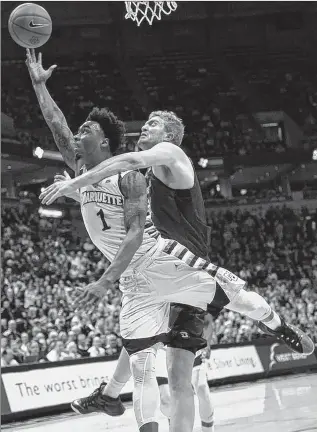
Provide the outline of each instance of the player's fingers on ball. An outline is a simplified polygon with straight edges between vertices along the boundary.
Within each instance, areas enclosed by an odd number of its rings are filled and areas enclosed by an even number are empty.
[[[42,64],[42,55],[41,51],[38,55],[38,62],[41,66]]]

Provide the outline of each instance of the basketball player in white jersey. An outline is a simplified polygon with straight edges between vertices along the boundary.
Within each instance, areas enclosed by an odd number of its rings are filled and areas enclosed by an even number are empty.
[[[207,306],[213,302],[216,290],[215,279],[210,275],[217,267],[202,260],[201,265],[205,265],[205,272],[190,266],[176,256],[169,253],[171,241],[162,239],[150,220],[146,221],[148,205],[147,200],[147,188],[144,176],[135,170],[112,176],[108,179],[78,189],[83,219],[91,240],[111,263],[101,278],[88,286],[86,298],[89,302],[89,293],[94,292],[93,301],[98,295],[101,299],[119,278],[123,295],[120,317],[120,328],[124,347],[129,356],[129,363],[134,381],[134,410],[140,432],[158,432],[157,416],[159,405],[159,393],[155,373],[155,356],[160,343],[166,342],[167,338],[170,302],[184,303],[200,310],[207,310]],[[84,123],[80,126],[77,135],[73,136],[63,115],[48,93],[45,82],[52,72],[52,68],[45,72],[41,63],[41,56],[36,60],[34,51],[27,51],[27,64],[35,91],[44,117],[67,164],[77,175],[90,169],[113,155],[120,145],[124,136],[123,124],[112,113],[105,109],[93,109]],[[107,401],[108,397],[102,394],[103,387],[101,386],[91,396],[73,402],[72,407],[79,412],[94,412]],[[183,245],[175,245],[191,261],[196,257],[189,251],[185,252]],[[124,409],[113,399],[114,404],[118,409],[115,414],[121,415]]]
[[[207,373],[207,362],[210,357],[212,333],[213,333],[213,319],[208,313],[205,318],[204,332],[204,336],[207,341],[207,347],[197,351],[192,372],[192,384],[195,394],[198,399],[199,414],[201,422],[201,426],[202,432],[214,432],[214,409],[210,394]],[[164,347],[158,350],[156,362],[156,375],[160,391],[161,411],[170,421],[171,413],[171,397],[168,382],[168,373],[166,365],[166,348]]]

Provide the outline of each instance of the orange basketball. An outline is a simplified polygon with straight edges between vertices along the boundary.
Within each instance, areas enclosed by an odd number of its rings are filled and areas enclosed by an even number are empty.
[[[33,3],[24,3],[13,10],[9,18],[8,27],[12,39],[19,45],[25,48],[37,48],[45,44],[50,37],[52,30],[52,21],[47,11],[42,7]]]

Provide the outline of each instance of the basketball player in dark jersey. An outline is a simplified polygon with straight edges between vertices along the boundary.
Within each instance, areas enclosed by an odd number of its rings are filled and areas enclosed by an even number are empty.
[[[152,113],[143,128],[138,144],[143,151],[134,153],[127,153],[103,162],[86,173],[72,180],[51,185],[42,195],[45,204],[49,204],[59,197],[71,193],[80,188],[94,183],[123,171],[148,168],[152,168],[150,175],[150,204],[152,220],[163,235],[172,239],[167,253],[180,255],[187,264],[204,270],[208,265],[202,258],[208,257],[208,228],[206,227],[203,201],[197,178],[190,160],[180,147],[184,132],[184,127],[180,119],[173,112],[160,111]],[[193,426],[194,412],[193,394],[191,384],[192,370],[196,351],[201,341],[203,321],[199,316],[199,312],[194,312],[186,307],[174,306],[180,308],[172,327],[173,338],[167,353],[168,363],[175,366],[169,368],[169,380],[172,402],[172,412],[171,431],[191,431]],[[293,351],[311,353],[314,348],[311,339],[298,329],[284,321],[258,293],[245,291],[243,281],[229,271],[219,274],[219,269],[214,273],[218,288],[215,296],[218,301],[214,302],[219,308],[223,307],[243,314],[259,322],[260,329],[283,340]],[[185,261],[188,250],[198,255],[189,262]],[[122,365],[119,359],[118,366],[123,376],[127,376]],[[111,381],[109,387],[109,396],[115,397],[116,392],[111,390]],[[113,386],[118,392],[120,386],[117,379]],[[179,249],[178,242],[184,245],[183,251]]]

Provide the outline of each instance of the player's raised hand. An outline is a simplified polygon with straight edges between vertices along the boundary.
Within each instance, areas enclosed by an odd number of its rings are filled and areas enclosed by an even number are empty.
[[[53,70],[58,66],[56,65],[52,65],[49,69],[45,70],[42,65],[42,54],[40,53],[38,54],[38,58],[36,59],[35,49],[27,49],[26,52],[26,64],[28,68],[33,85],[35,84],[44,83],[46,82],[48,78],[52,75]]]
[[[67,171],[65,169],[64,174],[65,175],[61,174],[56,174],[54,177],[54,183],[61,181],[71,180],[71,178]]]

